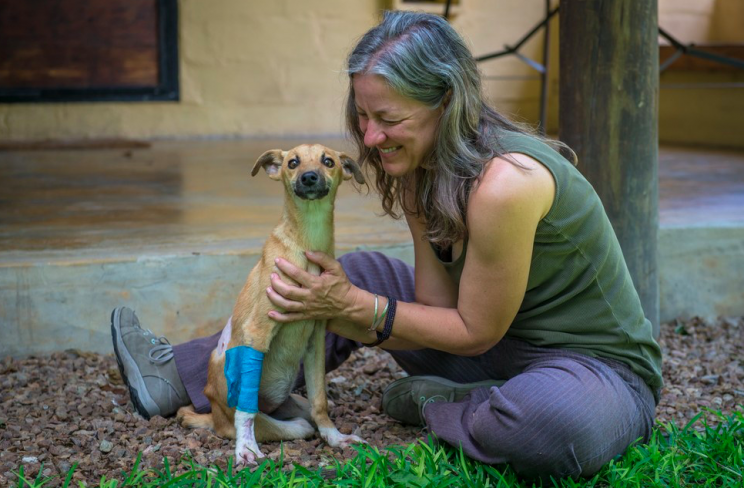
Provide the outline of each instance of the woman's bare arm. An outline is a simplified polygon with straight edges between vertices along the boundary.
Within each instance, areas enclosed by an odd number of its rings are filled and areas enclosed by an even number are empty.
[[[468,215],[469,240],[466,259],[458,293],[428,244],[422,241],[416,250],[416,280],[417,303],[399,303],[391,340],[388,347],[392,349],[398,348],[397,341],[404,341],[408,349],[411,344],[463,355],[476,355],[494,346],[503,336],[515,317],[525,293],[537,224],[548,213],[554,197],[554,184],[552,176],[544,166],[527,156],[517,154],[512,156],[531,170],[525,170],[504,159],[494,160],[471,197]],[[422,231],[418,221],[409,217],[409,224],[415,240],[418,233]],[[370,304],[361,304],[360,311],[369,309]],[[453,293],[457,303],[452,306]]]

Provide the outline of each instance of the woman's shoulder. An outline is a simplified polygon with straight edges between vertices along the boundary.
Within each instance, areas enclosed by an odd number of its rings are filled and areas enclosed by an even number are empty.
[[[545,216],[551,208],[555,194],[555,183],[552,173],[536,159],[524,153],[512,152],[495,157],[487,163],[484,171],[472,192],[469,204],[469,214],[471,209],[475,212],[502,207],[519,206],[526,210],[537,210],[541,219]]]

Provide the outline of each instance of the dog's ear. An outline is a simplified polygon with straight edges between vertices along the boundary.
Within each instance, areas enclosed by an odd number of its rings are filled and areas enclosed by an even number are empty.
[[[281,149],[273,149],[265,152],[258,158],[252,170],[251,175],[254,177],[262,166],[271,179],[279,179],[280,172],[282,164],[286,151],[282,151]]]
[[[339,159],[342,161],[343,175],[344,180],[348,180],[353,176],[356,182],[360,184],[365,184],[365,179],[356,161],[346,154],[344,153],[339,153]]]

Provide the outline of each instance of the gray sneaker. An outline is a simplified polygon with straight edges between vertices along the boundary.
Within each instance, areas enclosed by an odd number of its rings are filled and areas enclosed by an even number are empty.
[[[383,390],[382,403],[384,412],[394,419],[406,424],[425,426],[424,410],[427,405],[436,402],[456,402],[461,400],[474,389],[484,387],[499,387],[504,384],[505,380],[489,380],[471,383],[458,383],[436,376],[411,376],[394,381]]]
[[[180,407],[189,405],[191,401],[177,371],[171,345],[165,337],[156,337],[150,330],[142,329],[134,311],[126,307],[117,307],[111,314],[111,327],[114,351],[122,378],[129,389],[131,399],[137,411],[148,420],[155,415],[166,417],[174,414]]]

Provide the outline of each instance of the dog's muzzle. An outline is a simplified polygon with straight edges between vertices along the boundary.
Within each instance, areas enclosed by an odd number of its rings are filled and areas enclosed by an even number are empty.
[[[324,177],[316,171],[307,171],[299,176],[295,182],[294,187],[294,191],[297,196],[303,199],[312,200],[323,198],[329,193],[329,185]]]

